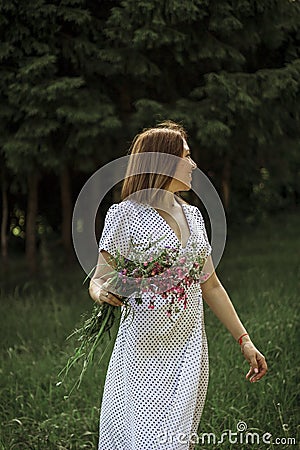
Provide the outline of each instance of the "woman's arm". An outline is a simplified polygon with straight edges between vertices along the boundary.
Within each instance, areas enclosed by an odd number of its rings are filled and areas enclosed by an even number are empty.
[[[109,292],[109,281],[111,277],[115,265],[114,261],[112,257],[109,253],[102,249],[99,253],[97,264],[94,274],[90,281],[89,289],[89,293],[92,299],[96,302],[102,304],[104,301],[115,306],[122,306],[123,304],[115,294],[111,293],[106,297],[106,293]]]
[[[235,340],[238,341],[239,337],[247,332],[239,318],[231,301],[226,291],[222,285],[215,272],[211,256],[209,256],[204,268],[204,272],[211,274],[207,281],[201,284],[202,291],[202,295],[205,301],[216,316],[225,326],[229,331]],[[267,365],[264,357],[255,347],[249,336],[243,336],[241,349],[245,357],[249,362],[252,367],[246,376],[248,378],[254,373],[260,374],[251,379],[251,381],[258,381],[267,372]]]

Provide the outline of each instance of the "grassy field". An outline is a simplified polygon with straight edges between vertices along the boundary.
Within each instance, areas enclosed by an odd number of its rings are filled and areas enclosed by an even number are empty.
[[[232,231],[217,273],[228,293],[242,321],[256,345],[264,354],[268,362],[269,372],[261,382],[252,384],[244,378],[249,368],[241,353],[238,345],[205,303],[205,318],[210,360],[210,380],[207,398],[198,433],[214,433],[218,441],[226,431],[236,432],[239,420],[245,422],[248,430],[259,434],[259,445],[246,444],[245,432],[239,435],[239,443],[230,443],[228,437],[224,438],[224,443],[198,445],[198,449],[273,449],[296,448],[299,443],[297,428],[299,396],[299,354],[298,349],[299,339],[298,300],[300,275],[298,261],[299,237],[297,219],[295,215],[275,217],[257,228]],[[81,314],[92,309],[92,302],[89,298],[86,285],[81,285],[85,275],[79,267],[54,271],[53,275],[40,280],[24,283],[22,279],[22,262],[15,262],[13,275],[1,280],[0,328],[1,348],[1,424],[0,449],[60,449],[97,449],[99,411],[109,353],[99,366],[88,371],[79,391],[75,390],[69,398],[68,393],[78,373],[77,369],[72,370],[68,384],[56,385],[59,380],[57,375],[74,347],[74,343],[65,340],[75,326],[79,324]],[[262,441],[264,433],[272,433],[272,439],[281,438],[281,444],[269,444]],[[287,444],[289,438],[296,439],[297,444]]]

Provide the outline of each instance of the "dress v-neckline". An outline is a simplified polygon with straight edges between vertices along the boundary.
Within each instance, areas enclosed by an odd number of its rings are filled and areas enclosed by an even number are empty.
[[[186,249],[190,239],[192,235],[192,233],[189,220],[187,215],[185,212],[184,207],[190,205],[181,204],[182,211],[186,221],[189,231],[189,236],[184,247],[182,241],[180,240],[179,239],[175,232],[172,228],[155,208],[148,204],[144,206],[146,206],[153,210],[160,219],[165,226],[170,230],[180,245],[181,249],[181,250]]]

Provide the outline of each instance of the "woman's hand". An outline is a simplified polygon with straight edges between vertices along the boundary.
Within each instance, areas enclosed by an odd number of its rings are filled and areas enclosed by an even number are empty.
[[[114,306],[123,306],[122,302],[118,296],[110,292],[109,291],[109,283],[110,279],[109,279],[104,282],[103,280],[97,279],[91,279],[91,280],[89,288],[89,293],[92,299],[97,303],[101,305],[105,302],[106,302]]]
[[[244,342],[241,347],[241,350],[245,358],[250,364],[250,369],[246,376],[247,380],[248,378],[250,382],[256,382],[260,380],[266,373],[268,369],[266,361],[264,356],[258,350],[251,341]]]
[[[99,253],[98,259],[94,275],[91,279],[89,287],[89,293],[92,299],[97,303],[101,305],[105,302],[110,304],[114,306],[122,306],[123,304],[121,300],[122,297],[115,294],[109,292],[109,284],[112,278],[108,275],[111,274],[113,269],[115,269],[114,265],[113,258],[109,253],[102,249]]]

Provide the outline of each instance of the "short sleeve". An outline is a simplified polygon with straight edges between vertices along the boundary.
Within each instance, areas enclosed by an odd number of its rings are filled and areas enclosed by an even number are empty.
[[[202,215],[199,209],[196,206],[197,216],[197,217],[200,227],[201,234],[203,235],[205,245],[206,253],[206,257],[207,257],[211,254],[212,250],[212,248],[208,239],[207,233],[204,220]]]
[[[121,202],[112,205],[108,210],[104,222],[104,226],[99,242],[98,251],[105,250],[114,257],[117,257],[118,253],[125,257],[126,257],[129,251],[130,247],[130,234],[127,210],[126,205]]]

